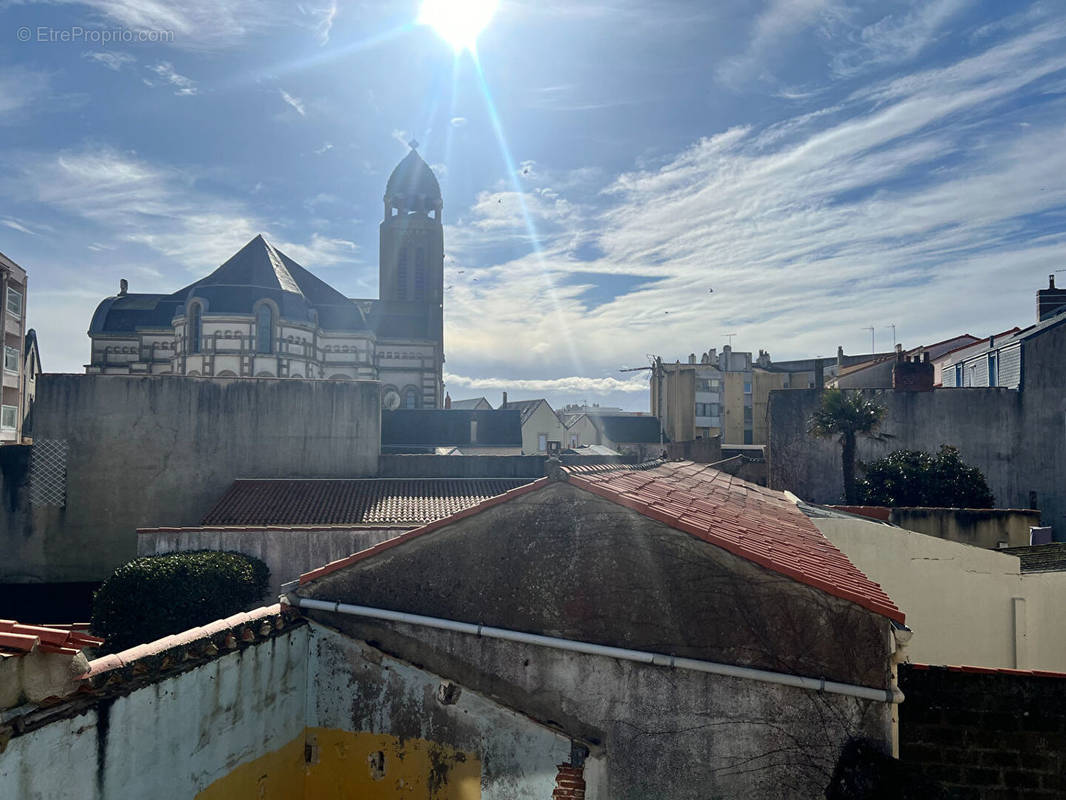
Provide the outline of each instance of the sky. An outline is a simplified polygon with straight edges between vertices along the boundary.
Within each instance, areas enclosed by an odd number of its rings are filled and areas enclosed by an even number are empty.
[[[418,2],[102,0],[0,1],[0,250],[30,272],[28,309],[48,372],[82,372],[89,355],[88,324],[95,306],[127,277],[132,292],[171,292],[210,272],[258,233],[349,297],[377,297],[378,232],[384,183],[413,136],[439,177],[445,202],[445,384],[452,397],[546,397],[555,406],[577,401],[648,410],[647,372],[626,372],[657,354],[670,361],[726,344],[784,359],[869,351],[873,326],[878,350],[929,343],[965,333],[981,336],[1035,320],[1035,292],[1066,259],[1066,6],[1058,2],[766,0],[605,0],[503,0],[471,52],[457,53],[418,18]]]

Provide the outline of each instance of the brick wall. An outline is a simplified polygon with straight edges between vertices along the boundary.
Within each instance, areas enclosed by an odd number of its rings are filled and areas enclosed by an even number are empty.
[[[575,767],[568,763],[558,764],[558,772],[556,780],[556,786],[552,794],[552,800],[584,800],[586,788],[582,767]]]
[[[900,705],[900,759],[923,776],[939,782],[954,797],[964,800],[1046,799],[1066,797],[1066,677],[1020,672],[903,665],[900,669],[900,686],[907,699]]]

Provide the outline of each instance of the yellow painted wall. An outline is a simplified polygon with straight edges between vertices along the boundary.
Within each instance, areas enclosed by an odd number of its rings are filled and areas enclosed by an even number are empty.
[[[789,388],[789,374],[755,369],[752,376],[753,388],[753,444],[768,444],[768,428],[767,411],[769,392],[776,389]]]
[[[391,736],[363,732],[355,733],[335,729],[307,728],[301,735],[280,749],[243,764],[199,793],[196,800],[291,800],[296,797],[311,800],[392,800],[479,800],[481,796],[481,763],[475,754],[457,750],[447,745],[420,739],[401,739]]]
[[[723,423],[722,430],[723,444],[744,444],[744,385],[750,378],[749,373],[737,372],[724,372],[723,376],[722,399],[722,417]]]

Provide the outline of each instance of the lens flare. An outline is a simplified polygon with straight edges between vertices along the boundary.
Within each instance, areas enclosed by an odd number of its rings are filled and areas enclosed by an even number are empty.
[[[417,21],[433,28],[440,37],[449,43],[457,53],[466,50],[476,52],[476,38],[488,24],[497,8],[498,0],[424,0]]]

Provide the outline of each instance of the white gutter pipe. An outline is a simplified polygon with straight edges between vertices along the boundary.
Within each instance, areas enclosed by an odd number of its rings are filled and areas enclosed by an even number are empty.
[[[896,704],[905,699],[898,689],[880,689],[733,665],[705,661],[584,642],[390,610],[305,598],[290,594],[282,600],[297,607],[428,627],[514,642],[543,646],[561,650],[637,662],[778,684],[820,692],[831,693]]]

